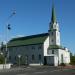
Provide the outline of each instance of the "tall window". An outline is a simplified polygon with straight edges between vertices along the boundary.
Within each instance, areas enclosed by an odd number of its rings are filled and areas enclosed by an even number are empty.
[[[53,42],[53,38],[51,41]]]
[[[16,57],[15,55],[15,59],[16,61]]]
[[[32,56],[32,60],[35,60],[35,58],[33,54]]]
[[[52,50],[52,54],[54,54],[54,50]]]
[[[43,47],[39,46],[38,49],[41,49]]]
[[[41,54],[39,54],[39,60],[41,60]]]

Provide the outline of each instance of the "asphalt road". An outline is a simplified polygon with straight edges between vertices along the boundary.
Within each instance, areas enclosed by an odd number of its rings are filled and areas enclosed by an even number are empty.
[[[62,69],[62,70],[56,67],[44,66],[39,66],[37,67],[33,67],[19,68],[13,68],[9,70],[0,70],[0,75],[75,75],[75,69]]]

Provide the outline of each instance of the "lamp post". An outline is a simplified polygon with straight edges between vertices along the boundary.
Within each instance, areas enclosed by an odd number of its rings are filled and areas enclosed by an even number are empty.
[[[21,55],[20,54],[18,55],[19,61],[19,69],[20,67],[20,61]]]
[[[12,29],[10,28],[10,24],[8,24],[9,20],[17,13],[15,11],[13,12],[12,13],[8,18],[6,22],[6,40],[5,53],[5,70],[6,68],[7,58],[9,53],[7,45],[8,37],[8,30]]]

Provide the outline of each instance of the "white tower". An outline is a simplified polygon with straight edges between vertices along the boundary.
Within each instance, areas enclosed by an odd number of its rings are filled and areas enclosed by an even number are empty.
[[[52,9],[52,14],[51,21],[49,27],[49,45],[53,45],[56,46],[54,45],[60,46],[60,35],[59,26],[56,20],[55,9],[53,4]]]

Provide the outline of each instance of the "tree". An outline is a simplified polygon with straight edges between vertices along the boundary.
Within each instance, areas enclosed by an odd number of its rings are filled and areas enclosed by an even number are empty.
[[[2,53],[4,44],[2,41],[1,44],[0,50]]]
[[[72,66],[73,65],[75,65],[75,54],[74,56],[71,52],[70,54],[70,58]]]
[[[4,57],[1,53],[0,56],[0,64],[4,64]]]

